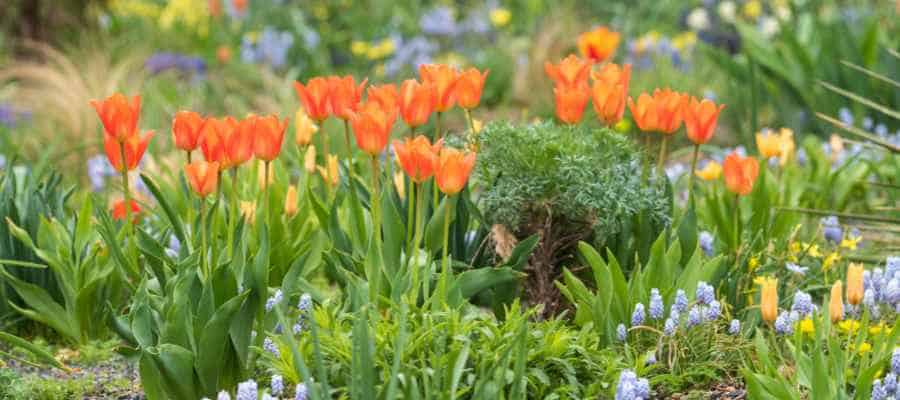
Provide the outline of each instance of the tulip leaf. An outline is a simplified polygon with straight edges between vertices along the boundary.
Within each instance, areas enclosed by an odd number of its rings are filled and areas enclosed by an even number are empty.
[[[424,240],[426,249],[431,252],[435,252],[441,249],[443,245],[444,235],[443,230],[446,218],[450,219],[451,225],[455,219],[455,207],[458,196],[445,196],[433,214],[431,218],[427,223]]]
[[[31,353],[39,360],[59,369],[66,371],[72,371],[43,348],[17,336],[1,331],[0,332],[0,341],[6,342],[14,347],[19,347]]]
[[[515,271],[507,266],[500,268],[481,268],[469,270],[456,275],[449,289],[448,296],[448,303],[452,306],[458,306],[466,299],[470,298],[482,290],[493,287],[499,284],[513,282],[525,276],[525,274]]]
[[[174,209],[160,190],[158,186],[152,178],[145,174],[140,174],[141,178],[147,188],[153,195],[156,200],[163,210],[167,218],[172,226],[173,232],[180,243],[188,243],[186,239],[183,223],[177,214]]]

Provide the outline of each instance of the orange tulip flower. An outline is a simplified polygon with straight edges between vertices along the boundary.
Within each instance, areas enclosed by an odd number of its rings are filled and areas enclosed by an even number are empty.
[[[379,155],[387,144],[391,129],[395,121],[395,117],[383,110],[379,104],[372,102],[367,102],[362,106],[360,111],[354,114],[350,121],[356,140],[357,146],[364,152],[370,155],[375,156]]]
[[[348,75],[344,77],[333,76],[328,78],[330,90],[329,100],[331,109],[335,117],[344,120],[349,120],[352,114],[358,110],[364,88],[368,80],[364,80],[357,86],[354,77]]]
[[[657,131],[659,126],[659,120],[657,110],[656,103],[653,97],[645,93],[640,93],[636,103],[630,96],[627,103],[632,115],[632,117],[640,130],[646,132],[650,132]]]
[[[309,116],[305,113],[302,108],[297,110],[295,117],[295,141],[298,146],[305,147],[311,143],[313,135],[318,131],[318,127]]]
[[[399,112],[399,105],[400,101],[398,89],[395,84],[386,84],[378,86],[376,85],[371,86],[367,89],[368,101],[376,103],[389,115],[393,115],[395,120]]]
[[[658,120],[658,129],[661,133],[672,134],[678,130],[682,125],[684,109],[688,101],[688,96],[684,94],[675,92],[667,88],[665,89],[656,89],[653,94]]]
[[[454,106],[456,101],[456,86],[460,78],[460,74],[455,68],[445,64],[424,64],[419,66],[419,73],[423,83],[430,84],[435,88],[436,96],[435,110],[438,112],[445,112]]]
[[[112,207],[112,218],[115,220],[125,220],[127,213],[124,199],[121,199],[113,203]],[[141,209],[137,202],[134,200],[130,200],[131,209],[130,213],[132,216],[132,223],[137,223],[138,219],[138,214],[140,213]]]
[[[847,286],[846,291],[848,304],[857,305],[863,300],[864,292],[864,285],[863,276],[864,268],[862,264],[856,263],[852,263],[848,266],[847,277]]]
[[[460,74],[456,89],[457,102],[461,108],[470,110],[475,108],[479,105],[483,89],[489,70],[485,70],[483,73],[474,68],[470,68]]]
[[[110,164],[118,171],[122,171],[124,166],[126,170],[130,171],[136,168],[144,154],[149,143],[155,132],[147,131],[142,138],[136,134],[126,138],[124,142],[120,143],[113,137],[107,137],[104,142],[104,148]],[[124,146],[125,161],[123,166],[121,158],[122,149],[119,146]]]
[[[185,165],[184,169],[190,185],[193,191],[202,198],[208,196],[216,191],[218,183],[218,174],[220,166],[217,162],[212,162],[197,160],[189,164]]]
[[[759,171],[759,166],[756,160],[751,157],[742,157],[734,152],[725,157],[723,168],[726,186],[729,190],[739,195],[746,195],[751,192]]]
[[[401,85],[399,95],[399,107],[400,113],[407,124],[413,128],[426,124],[431,114],[434,110],[437,98],[433,85],[425,83],[420,83],[415,80],[406,80]]]
[[[202,127],[200,136],[198,143],[205,160],[211,162],[225,163],[225,153],[226,139],[237,126],[238,122],[233,117],[229,117],[219,118],[209,117]]]
[[[684,110],[684,122],[687,133],[687,137],[694,143],[698,145],[708,142],[714,134],[719,114],[725,107],[724,105],[716,106],[715,103],[707,99],[699,101],[695,98],[691,97],[689,104]]]
[[[449,148],[444,148],[440,151],[439,158],[438,168],[435,176],[435,180],[438,187],[442,192],[449,196],[459,193],[465,186],[476,159],[476,154],[472,152],[464,152],[457,149]]]
[[[223,157],[221,158],[219,167],[223,170],[238,166],[248,161],[254,155],[254,144],[255,128],[257,117],[254,115],[251,115],[240,121],[228,116],[225,120],[229,127],[224,137],[223,148]]]
[[[101,101],[93,100],[90,103],[95,109],[104,127],[105,137],[110,139],[110,137],[119,142],[124,142],[128,137],[138,135],[137,127],[141,106],[141,101],[140,96],[134,96],[130,100],[120,93],[116,93]]]
[[[626,64],[622,67],[616,64],[610,63],[604,65],[601,70],[593,75],[594,80],[592,91],[593,107],[599,119],[606,124],[610,126],[614,125],[622,119],[624,113],[631,70],[631,64]]]
[[[583,33],[577,38],[577,45],[582,56],[594,62],[602,62],[610,58],[615,52],[621,40],[621,35],[617,32],[609,30],[606,26],[602,26],[594,30]]]
[[[573,88],[587,86],[587,83],[591,68],[591,63],[574,55],[569,55],[557,65],[545,61],[545,72],[554,82],[556,87],[562,87]]]
[[[407,138],[402,142],[395,140],[393,146],[395,153],[402,168],[413,181],[417,183],[422,183],[435,174],[439,163],[439,153],[442,146],[440,142],[433,145],[430,142],[425,136],[420,135],[412,139]]]
[[[778,312],[778,304],[777,279],[773,278],[763,278],[761,285],[761,299],[760,308],[763,320],[770,324],[776,320]]]
[[[180,111],[175,114],[173,122],[173,139],[177,148],[190,152],[197,148],[202,126],[206,120],[194,111]]]
[[[842,298],[842,282],[838,279],[833,285],[830,293],[829,312],[832,324],[844,319],[844,306]]]
[[[761,156],[767,159],[771,157],[776,157],[781,155],[782,143],[781,136],[769,130],[764,130],[764,132],[756,133],[756,143]]]
[[[281,149],[284,136],[288,122],[287,117],[281,122],[275,114],[263,117],[257,117],[254,126],[254,137],[253,142],[255,158],[266,161],[272,161],[277,157]]]
[[[570,124],[578,123],[581,119],[586,105],[590,95],[586,87],[558,87],[554,89],[556,108],[556,114],[559,119],[565,123]]]
[[[330,104],[330,95],[331,87],[327,78],[320,77],[316,77],[309,80],[305,86],[299,82],[294,82],[295,89],[307,114],[315,121],[320,124],[329,117],[332,112]]]

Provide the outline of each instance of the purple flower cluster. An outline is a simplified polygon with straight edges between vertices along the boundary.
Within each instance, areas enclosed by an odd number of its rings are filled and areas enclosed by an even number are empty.
[[[312,302],[312,297],[308,294],[304,293],[300,298],[298,304],[298,308],[300,312],[297,322],[293,326],[292,330],[294,334],[301,334],[306,327],[308,323],[309,318],[311,318]]]
[[[891,361],[891,371],[882,379],[878,379],[874,380],[872,385],[871,400],[886,400],[900,398],[900,388],[898,388],[898,375],[900,375],[900,349],[895,349],[892,354]]]
[[[714,253],[714,243],[715,239],[711,233],[707,231],[701,231],[698,237],[699,246],[706,256],[711,257]]]
[[[649,381],[645,378],[638,378],[636,374],[631,370],[626,369],[621,372],[616,388],[615,400],[646,400],[650,398],[650,390]]]
[[[292,33],[288,31],[279,31],[271,27],[266,27],[257,39],[250,35],[246,35],[242,38],[241,51],[241,58],[243,62],[253,64],[267,64],[275,68],[279,68],[284,67],[287,63],[288,54],[294,44],[294,37]]]
[[[879,268],[864,271],[863,275],[864,289],[863,303],[873,317],[878,318],[886,311],[900,312],[900,257],[896,256],[887,257],[886,265],[885,269]]]
[[[821,224],[823,228],[823,234],[825,239],[830,242],[834,244],[839,244],[843,237],[843,231],[840,225],[838,218],[835,216],[829,216],[821,220]]]
[[[4,104],[0,104],[0,125],[5,126],[8,128],[13,128],[17,126],[20,121],[26,120],[30,118],[30,113],[21,111],[18,111],[11,106]]]
[[[150,74],[155,75],[168,70],[175,70],[187,74],[201,77],[205,75],[207,68],[206,62],[202,58],[193,56],[170,52],[159,52],[152,55],[146,60],[144,65]]]
[[[236,396],[236,400],[258,400],[258,386],[256,382],[252,379],[239,383],[237,390]]]

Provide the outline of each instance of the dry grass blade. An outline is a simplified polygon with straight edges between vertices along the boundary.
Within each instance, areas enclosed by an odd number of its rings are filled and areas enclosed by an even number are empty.
[[[818,83],[827,89],[876,110],[895,119],[900,120],[900,112],[897,111],[885,106],[874,102],[866,98],[840,88],[823,81],[818,81]]]
[[[873,135],[863,130],[850,125],[848,125],[832,117],[822,113],[816,112],[817,117],[826,121],[838,128],[839,128],[847,132],[863,138],[887,149],[894,153],[900,152],[900,147],[892,144],[875,135]]]
[[[886,76],[880,74],[858,65],[845,60],[841,61],[841,63],[846,66],[867,75],[872,78],[876,79],[894,86],[900,89],[900,83]]]

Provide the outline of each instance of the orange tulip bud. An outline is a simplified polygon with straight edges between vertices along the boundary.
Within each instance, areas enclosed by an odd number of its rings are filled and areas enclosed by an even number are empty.
[[[364,88],[368,80],[364,80],[357,86],[354,77],[348,75],[344,77],[333,76],[328,78],[330,93],[329,97],[331,109],[335,117],[344,120],[348,120],[354,112],[358,110]]]
[[[665,89],[656,89],[653,94],[658,120],[658,130],[662,133],[667,134],[671,134],[677,131],[682,125],[684,109],[688,101],[688,96],[671,90],[667,88]]]
[[[298,109],[295,115],[295,125],[296,131],[295,140],[297,145],[303,147],[308,145],[311,143],[313,135],[318,131],[318,127],[309,116],[305,113],[303,109]]]
[[[430,84],[423,84],[413,80],[406,80],[401,84],[399,95],[399,106],[400,112],[404,120],[410,127],[414,128],[426,124],[431,114],[434,110],[437,99],[434,87]]]
[[[304,159],[304,169],[309,173],[315,172],[316,168],[316,150],[314,145],[312,145],[307,148]]]
[[[282,122],[275,114],[263,117],[257,117],[254,126],[254,137],[253,142],[255,158],[266,161],[272,161],[277,157],[281,149],[284,136],[288,122],[286,117]]]
[[[361,109],[361,110],[353,115],[350,120],[356,140],[357,146],[364,152],[370,155],[375,156],[379,155],[387,144],[390,133],[395,120],[376,103],[372,102],[367,102]]]
[[[436,96],[435,110],[438,112],[445,112],[454,106],[456,101],[456,86],[460,76],[459,72],[455,68],[445,64],[424,64],[419,66],[419,73],[422,81],[427,84],[431,84],[435,88]]]
[[[842,296],[842,282],[838,279],[833,285],[830,292],[829,313],[833,323],[843,320],[844,316],[844,308]]]
[[[739,195],[746,195],[751,192],[759,171],[759,166],[756,160],[751,157],[742,157],[734,152],[725,157],[723,168],[726,186],[729,190]]]
[[[138,132],[137,127],[141,106],[141,101],[140,96],[134,96],[130,100],[120,93],[115,93],[103,101],[93,100],[90,103],[95,109],[104,127],[105,137],[119,142],[123,142],[128,138],[132,136],[136,136]]]
[[[554,82],[556,87],[561,87],[574,88],[587,86],[587,82],[590,72],[591,64],[586,60],[580,58],[574,55],[569,55],[557,65],[547,62],[545,64],[545,72]]]
[[[646,93],[641,93],[636,102],[630,97],[628,99],[628,109],[631,110],[631,116],[639,129],[645,132],[656,132],[659,128],[659,117],[656,108],[656,102],[653,97]]]
[[[686,129],[688,138],[694,143],[698,145],[708,142],[714,134],[719,114],[726,106],[723,105],[716,106],[715,103],[707,99],[700,101],[692,97],[689,104],[684,111],[684,122]]]
[[[385,84],[378,86],[371,86],[367,89],[368,101],[376,103],[389,115],[393,115],[393,119],[395,119],[399,113],[400,96],[397,87],[393,84]]]
[[[603,25],[595,30],[583,33],[577,38],[577,45],[582,56],[594,62],[603,62],[612,56],[615,52],[619,44],[621,37],[619,33],[610,30]]]
[[[320,124],[329,117],[332,112],[330,104],[330,95],[331,87],[327,78],[320,77],[316,77],[309,80],[305,86],[299,82],[294,82],[294,86],[306,112],[313,120]]]
[[[438,168],[435,175],[435,180],[440,191],[449,196],[459,193],[465,186],[476,159],[476,154],[472,152],[465,152],[451,148],[444,148],[440,150]]]
[[[395,153],[401,166],[410,178],[417,183],[422,183],[435,174],[438,167],[441,146],[440,142],[433,145],[430,142],[425,136],[420,135],[412,139],[406,137],[403,142],[394,140],[393,145]]]
[[[115,220],[125,220],[127,213],[124,199],[121,199],[113,203],[112,208],[112,218]],[[131,208],[130,212],[132,217],[132,223],[135,224],[138,222],[139,218],[138,214],[141,212],[141,208],[135,200],[131,199],[130,202]]]
[[[180,111],[175,114],[172,127],[173,135],[173,139],[176,147],[189,152],[195,150],[198,145],[198,141],[201,133],[201,129],[205,121],[198,113],[191,111]]]
[[[766,130],[756,134],[756,143],[761,156],[767,159],[771,157],[775,157],[781,155],[781,137],[770,130]]]
[[[237,122],[234,118],[230,117],[219,118],[209,117],[203,125],[198,143],[205,160],[209,162],[215,162],[224,163],[226,157],[225,153],[226,139],[237,126]]]
[[[297,189],[295,185],[290,185],[286,193],[285,198],[284,213],[289,217],[295,215],[298,211],[298,206],[297,204],[298,200],[298,196]]]
[[[864,283],[863,276],[864,268],[862,264],[856,263],[852,263],[848,266],[847,277],[847,289],[846,287],[847,303],[854,305],[858,305],[863,300],[864,294]]]
[[[320,166],[317,168],[325,183],[332,187],[338,186],[339,180],[339,175],[338,160],[336,155],[331,154],[326,157],[327,159],[327,166],[328,167],[324,168]]]
[[[771,324],[777,318],[778,310],[778,304],[777,279],[773,278],[763,278],[761,286],[760,308],[763,320]]]
[[[104,148],[109,161],[116,171],[122,171],[124,167],[128,172],[136,168],[144,154],[149,143],[154,134],[152,131],[144,132],[144,137],[140,137],[136,134],[128,137],[122,142],[118,142],[115,137],[107,136],[104,142]],[[119,146],[124,146],[124,151],[125,161],[123,166],[122,159],[122,148]]]
[[[616,64],[610,63],[604,65],[600,71],[594,75],[594,80],[592,91],[593,107],[599,119],[608,126],[616,125],[622,118],[624,113],[630,76],[631,68],[631,64],[625,64],[623,68]]]
[[[560,86],[554,89],[556,104],[556,115],[563,123],[572,124],[578,123],[581,119],[590,95],[587,88],[576,87],[572,88],[563,86]]]
[[[212,162],[197,160],[189,164],[185,165],[184,170],[193,191],[202,198],[216,191],[218,183],[219,166],[217,162]]]
[[[485,70],[483,73],[474,68],[470,68],[462,72],[457,83],[456,91],[457,102],[461,108],[470,110],[475,108],[479,105],[483,89],[489,70]]]

